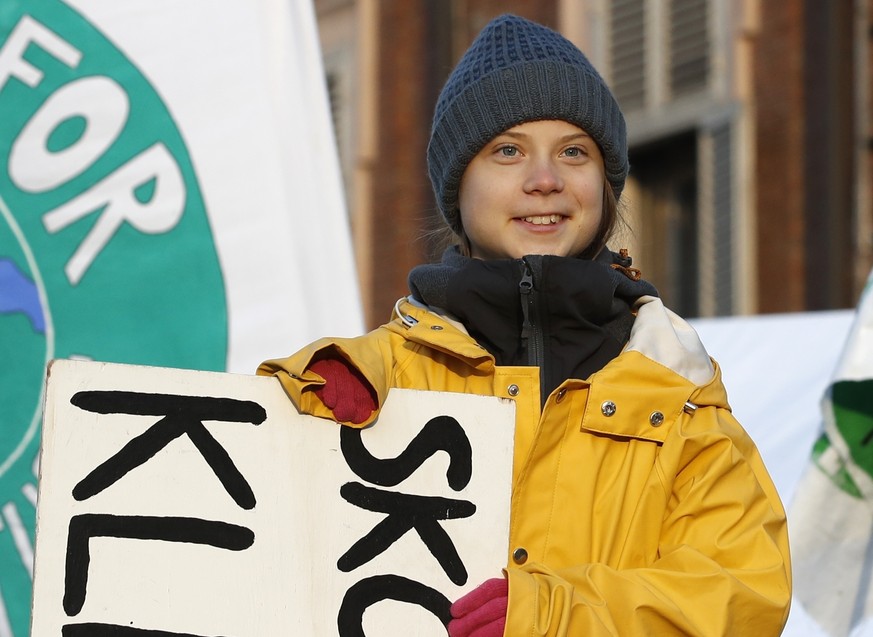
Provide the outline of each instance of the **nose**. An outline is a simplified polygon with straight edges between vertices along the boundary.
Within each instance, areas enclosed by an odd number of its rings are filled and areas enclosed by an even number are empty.
[[[562,190],[564,186],[563,181],[558,167],[551,161],[545,159],[531,163],[528,171],[525,177],[524,187],[524,191],[529,194],[537,193],[546,194]]]

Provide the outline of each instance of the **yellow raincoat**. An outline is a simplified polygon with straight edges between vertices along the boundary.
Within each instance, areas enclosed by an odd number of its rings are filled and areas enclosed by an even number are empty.
[[[390,387],[470,393],[511,398],[517,404],[510,536],[506,570],[509,580],[508,636],[652,636],[671,635],[765,637],[782,633],[791,597],[789,552],[785,515],[780,499],[752,441],[732,416],[717,365],[707,355],[693,330],[654,297],[641,297],[631,338],[620,355],[586,380],[566,380],[541,407],[538,367],[497,367],[492,356],[457,323],[408,299],[399,301],[391,322],[364,336],[351,339],[321,339],[289,358],[264,362],[257,373],[276,375],[297,407],[304,413],[334,418],[310,389],[324,380],[306,368],[316,352],[331,346],[355,365],[372,384],[382,405]]]

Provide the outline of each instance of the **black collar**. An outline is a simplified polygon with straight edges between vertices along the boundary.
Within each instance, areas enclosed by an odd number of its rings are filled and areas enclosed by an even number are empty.
[[[657,295],[657,291],[646,281],[635,281],[610,266],[621,258],[605,250],[597,260],[535,255],[521,259],[481,260],[464,257],[453,247],[444,253],[441,264],[419,266],[410,272],[409,285],[414,297],[427,304],[443,308],[459,319],[475,339],[492,354],[499,365],[540,365],[544,398],[567,378],[585,379],[618,355],[628,338],[633,321],[631,309],[636,299],[645,294]],[[532,294],[523,294],[520,286],[527,270],[532,284]],[[538,339],[536,347],[531,347],[531,338]]]

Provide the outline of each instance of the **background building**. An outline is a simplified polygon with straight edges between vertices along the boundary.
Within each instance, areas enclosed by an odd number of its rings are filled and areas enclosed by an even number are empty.
[[[395,300],[406,293],[406,273],[416,264],[435,258],[439,250],[429,238],[439,220],[426,170],[425,154],[434,102],[451,68],[484,24],[499,13],[513,12],[554,27],[580,46],[610,84],[628,119],[631,167],[624,210],[633,230],[612,246],[626,245],[646,277],[655,283],[668,305],[687,317],[798,311],[854,307],[873,260],[873,0],[783,0],[315,0],[367,322],[372,327],[386,320]]]

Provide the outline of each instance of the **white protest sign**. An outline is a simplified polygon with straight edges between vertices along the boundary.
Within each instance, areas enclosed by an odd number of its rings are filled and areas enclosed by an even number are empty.
[[[514,406],[497,398],[393,389],[375,426],[360,431],[297,413],[274,378],[79,361],[59,360],[49,368],[39,484],[32,635],[99,636],[119,635],[216,637],[444,635],[449,603],[488,578],[499,576],[507,551]]]

